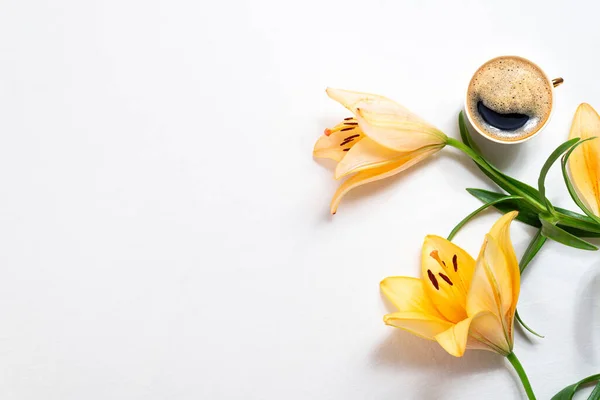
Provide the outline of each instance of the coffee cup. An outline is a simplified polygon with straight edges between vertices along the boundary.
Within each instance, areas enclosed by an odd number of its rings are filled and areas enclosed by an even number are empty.
[[[494,142],[510,144],[521,143],[532,138],[541,132],[549,121],[554,105],[554,88],[563,83],[563,78],[550,79],[541,68],[531,61],[517,56],[501,56],[488,61],[477,70],[471,79],[467,91],[465,103],[465,109],[468,120],[478,133]]]

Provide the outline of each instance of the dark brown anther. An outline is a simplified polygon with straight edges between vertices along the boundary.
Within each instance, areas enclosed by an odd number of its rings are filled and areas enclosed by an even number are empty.
[[[347,148],[342,150],[345,152],[346,152],[350,150],[350,148]]]
[[[359,137],[360,137],[360,134],[356,134],[345,138],[344,141],[345,141]]]
[[[339,131],[347,131],[355,129],[354,127],[350,127],[346,128],[343,128]]]
[[[345,122],[344,125],[350,125],[355,126],[359,124],[356,122]]]
[[[344,140],[341,144],[340,142],[340,146],[343,146],[353,141],[354,139],[352,138],[348,140]]]
[[[444,274],[440,272],[440,273],[437,274],[446,282],[451,286],[453,286],[453,284],[449,277]]]
[[[454,255],[452,259],[454,270],[456,273],[458,269],[457,259],[457,255]]]
[[[428,277],[433,285],[436,289],[437,290],[439,290],[439,285],[437,280],[435,276],[431,271],[432,270],[427,270],[428,276]]]
[[[445,268],[446,266],[446,265],[445,261],[442,260],[442,263]]]
[[[348,121],[353,119],[355,117],[348,117],[343,119],[346,121]]]

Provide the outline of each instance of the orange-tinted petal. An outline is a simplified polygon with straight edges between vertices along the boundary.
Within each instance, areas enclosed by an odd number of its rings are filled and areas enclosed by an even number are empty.
[[[598,136],[598,139],[591,140],[577,147],[570,156],[568,164],[572,181],[581,199],[586,205],[595,215],[600,216],[600,117],[596,111],[588,104],[582,103],[576,111],[572,124],[569,139],[577,137],[584,139]]]
[[[508,338],[504,331],[505,325],[498,316],[490,312],[479,312],[474,319],[470,328],[470,334],[473,339],[473,343],[479,343],[481,349],[494,351],[505,356],[511,352],[513,342],[511,338]]]
[[[350,150],[337,166],[334,178],[338,179],[344,176],[364,170],[383,166],[387,164],[399,162],[403,160],[413,158],[412,153],[408,152],[397,152],[381,146],[366,136]]]
[[[347,125],[350,123],[356,124],[356,121],[343,121],[331,129],[326,130],[326,134],[323,134],[317,141],[314,147],[313,156],[317,158],[328,158],[339,162],[346,156],[352,147],[360,141],[365,136],[357,125]]]
[[[497,241],[488,234],[476,263],[476,267],[467,301],[467,312],[469,316],[476,315],[480,313],[488,313],[493,315],[495,320],[499,321],[501,325],[486,324],[487,329],[483,335],[491,342],[501,348],[512,347],[512,322],[514,315],[514,310],[513,306],[516,302],[513,296],[513,281],[508,260]]]
[[[475,266],[475,260],[465,251],[451,242],[439,236],[430,235],[425,238],[422,249],[421,259],[423,282],[426,293],[436,307],[445,318],[455,323],[459,322],[467,318],[466,307],[467,295]]]
[[[386,97],[367,93],[349,91],[340,89],[328,88],[327,93],[329,97],[337,101],[349,110],[354,113],[359,125],[365,134],[377,143],[394,151],[403,152],[413,151],[427,146],[444,145],[447,139],[446,135],[433,126],[404,107]]]
[[[433,340],[440,333],[445,331],[450,328],[453,324],[449,322],[424,313],[414,312],[397,312],[384,315],[384,322],[388,325],[405,330],[418,336],[426,339]]]
[[[333,88],[327,88],[326,91],[327,95],[332,99],[336,101],[353,113],[356,113],[356,105],[366,102],[377,102],[383,105],[390,107],[397,105],[396,103],[386,97],[368,93],[351,91]]]
[[[506,214],[499,218],[490,230],[489,235],[495,239],[506,258],[508,265],[508,270],[511,276],[512,286],[512,308],[516,310],[516,305],[519,297],[520,289],[520,273],[519,264],[510,236],[510,229],[511,223],[517,216],[519,212],[513,211]]]
[[[431,315],[441,319],[443,318],[426,294],[421,280],[417,278],[407,277],[386,277],[380,284],[381,291],[392,304],[401,312],[417,312]]]
[[[466,349],[469,336],[469,331],[472,320],[472,318],[466,318],[451,327],[445,331],[440,333],[435,336],[435,340],[450,354],[456,357],[462,357]]]
[[[348,178],[340,185],[333,197],[330,208],[332,215],[336,213],[339,204],[344,195],[354,188],[372,182],[392,176],[410,167],[438,151],[440,148],[428,148],[417,152],[411,153],[410,157],[391,163],[386,164],[380,167],[363,170]]]
[[[399,106],[399,108],[393,112],[387,109],[381,107],[380,103],[359,103],[356,112],[355,117],[364,133],[379,144],[392,150],[401,152],[412,151],[428,146],[441,146],[445,145],[447,139],[446,135],[431,125],[423,121],[418,117],[403,107]]]

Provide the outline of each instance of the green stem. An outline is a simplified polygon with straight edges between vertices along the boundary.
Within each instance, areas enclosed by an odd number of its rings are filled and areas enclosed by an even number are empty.
[[[515,317],[517,320],[521,325],[521,326],[532,334],[540,338],[544,338],[544,336],[539,334],[528,326],[528,325],[524,323],[519,314],[518,310],[516,310],[515,313]]]
[[[504,201],[513,200],[522,200],[523,198],[519,196],[507,196],[492,201],[485,204],[480,207],[468,215],[456,225],[454,229],[450,233],[447,238],[448,241],[451,241],[461,228],[474,217],[481,212],[485,210],[491,206],[495,205]]]
[[[512,365],[516,371],[522,383],[529,400],[537,400],[534,394],[528,378],[521,364],[518,359],[514,353],[511,353],[506,356],[509,361]]]
[[[529,195],[513,185],[488,164],[487,161],[472,149],[463,143],[448,136],[446,143],[451,146],[461,151],[471,158],[476,163],[490,174],[503,183],[513,193],[523,198],[534,208],[540,212],[547,212],[545,206],[536,199],[533,198]]]
[[[528,246],[519,263],[520,273],[522,274],[529,264],[537,254],[548,238],[543,236],[540,229],[539,229]]]

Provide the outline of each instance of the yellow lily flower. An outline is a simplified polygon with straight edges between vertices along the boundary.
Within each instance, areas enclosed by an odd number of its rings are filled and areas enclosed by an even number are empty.
[[[578,193],[580,198],[583,202],[594,215],[600,216],[600,139],[595,139],[582,144],[575,149],[568,160],[568,164],[572,182]],[[578,137],[584,140],[596,136],[600,136],[600,116],[589,104],[583,103],[577,109],[572,124],[570,132],[569,139]]]
[[[384,322],[388,325],[403,329],[426,339],[435,340],[451,355],[461,357],[467,348],[490,350],[508,357],[513,351],[513,321],[520,289],[520,274],[517,260],[510,238],[510,223],[518,215],[516,211],[504,215],[496,222],[486,236],[477,260],[473,259],[467,252],[444,238],[430,235],[425,238],[422,250],[422,279],[407,277],[388,277],[381,282],[381,290],[399,311],[385,315]]]
[[[337,101],[352,112],[353,116],[347,118],[331,129],[327,129],[315,144],[313,156],[319,158],[329,158],[338,162],[335,173],[336,179],[352,175],[343,182],[334,194],[331,204],[331,213],[335,214],[342,197],[352,189],[358,186],[394,175],[406,169],[438,151],[445,146],[447,138],[445,134],[400,105],[384,97],[371,94],[328,88],[327,93],[330,98]]]

